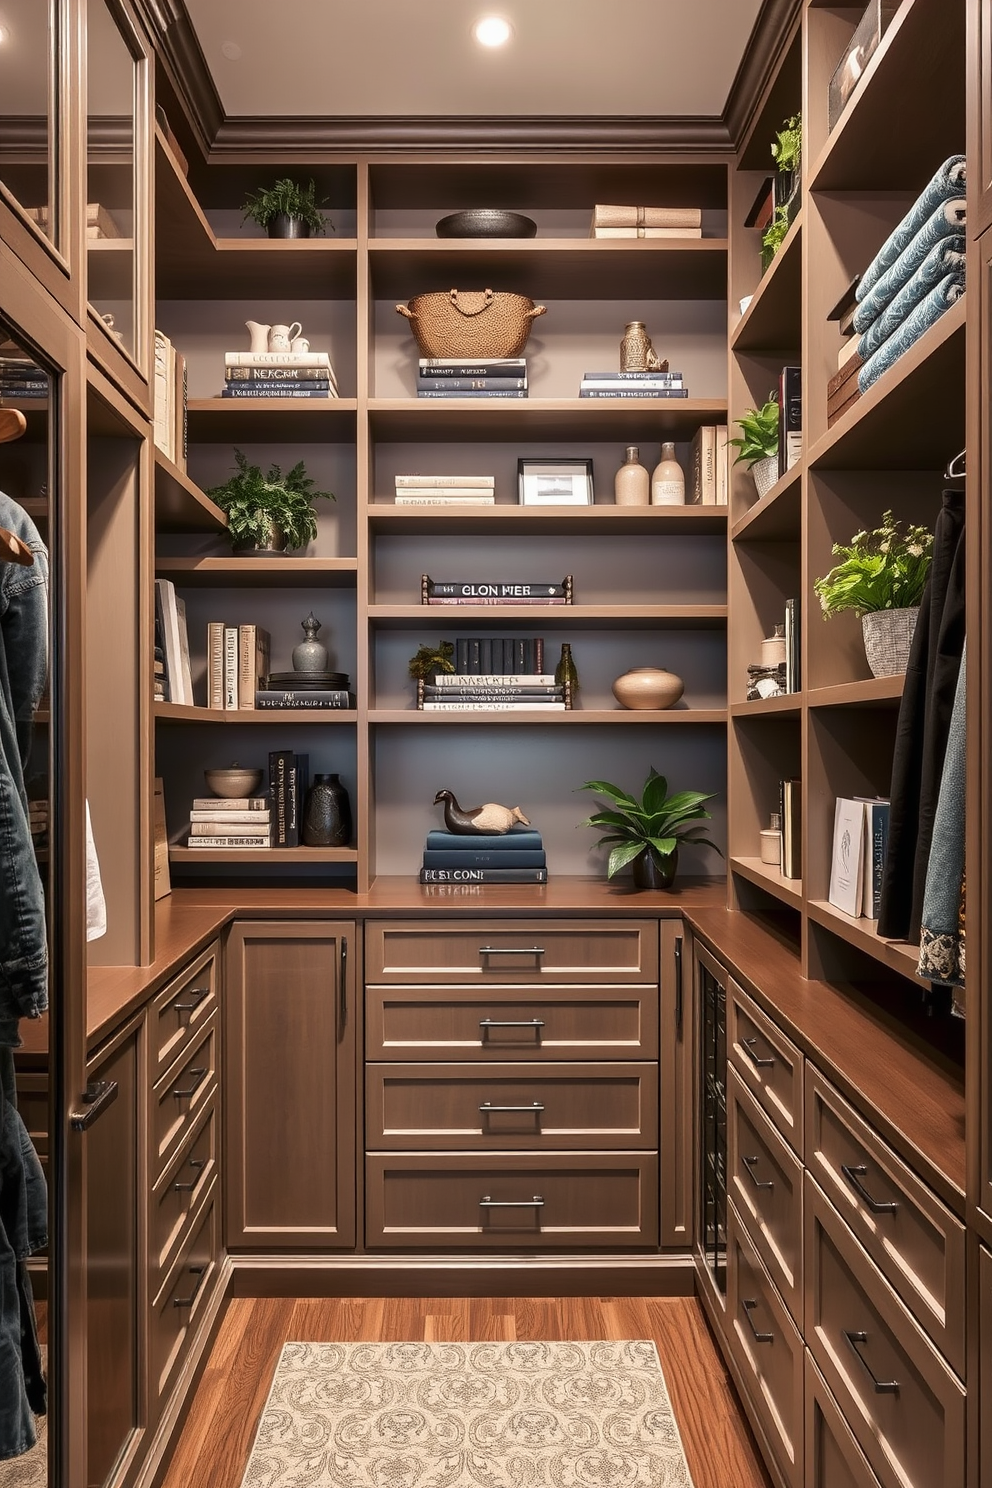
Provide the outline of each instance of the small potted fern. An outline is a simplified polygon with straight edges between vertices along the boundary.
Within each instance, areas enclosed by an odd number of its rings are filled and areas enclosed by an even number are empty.
[[[253,220],[266,230],[269,238],[306,238],[324,233],[329,223],[319,208],[327,198],[317,201],[315,182],[312,178],[306,188],[289,178],[280,178],[269,189],[263,188],[248,196],[245,203],[243,221]]]
[[[734,463],[745,462],[752,476],[759,498],[766,496],[778,478],[779,425],[780,407],[773,391],[761,408],[748,410],[736,421],[742,436],[729,439],[728,444],[739,450]]]
[[[315,480],[308,476],[303,461],[298,462],[285,476],[275,463],[264,474],[260,466],[251,463],[241,450],[235,449],[236,473],[223,485],[212,488],[207,493],[226,514],[235,553],[250,556],[269,556],[283,553],[287,549],[302,549],[317,536],[317,517],[313,502],[318,499],[336,499],[332,493],[315,490]]]
[[[861,618],[866,656],[873,677],[898,675],[906,673],[912,640],[932,559],[933,535],[925,526],[909,524],[902,534],[891,511],[884,512],[879,528],[857,532],[848,545],[834,544],[832,554],[842,560],[828,574],[813,581],[825,618],[849,610]]]

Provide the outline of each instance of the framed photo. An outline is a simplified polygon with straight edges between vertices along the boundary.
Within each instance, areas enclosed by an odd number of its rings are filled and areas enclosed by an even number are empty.
[[[549,506],[576,505],[592,505],[594,500],[593,459],[519,458],[518,463],[518,497],[520,505]]]

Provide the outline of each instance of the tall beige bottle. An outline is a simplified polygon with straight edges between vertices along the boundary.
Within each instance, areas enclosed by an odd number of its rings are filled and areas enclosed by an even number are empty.
[[[685,479],[683,470],[675,457],[674,443],[668,442],[662,444],[660,460],[651,477],[650,505],[685,505]]]
[[[626,459],[615,475],[615,504],[623,506],[641,506],[650,504],[650,477],[648,471],[639,461],[639,448],[634,446],[626,447]]]

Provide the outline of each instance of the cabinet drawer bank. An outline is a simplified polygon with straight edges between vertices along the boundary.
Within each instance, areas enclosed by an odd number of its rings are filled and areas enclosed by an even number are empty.
[[[150,1155],[153,1169],[153,1181],[157,1180],[162,1169],[174,1154],[212,1095],[217,1077],[219,1030],[216,1014],[212,1014],[199,1035],[156,1083],[152,1093],[150,1113],[151,1133]]]
[[[220,1245],[216,1186],[206,1201],[201,1219],[193,1228],[151,1310],[149,1332],[150,1385],[153,1399],[164,1399],[172,1388],[184,1359],[192,1344],[217,1277]]]
[[[154,1297],[171,1265],[191,1218],[198,1210],[211,1187],[218,1170],[218,1133],[217,1098],[212,1096],[196,1125],[152,1189],[149,1249],[149,1294]]]
[[[803,1152],[803,1057],[797,1048],[734,981],[729,980],[727,993],[728,1051],[730,1061],[746,1087],[766,1112],[778,1130],[801,1157]]]
[[[365,930],[366,981],[373,983],[524,983],[538,985],[575,982],[657,984],[659,961],[659,930],[658,921],[586,920],[514,920],[510,919],[467,925],[451,921],[367,922]]]
[[[806,1355],[805,1488],[879,1488],[878,1481],[857,1444],[829,1390],[807,1351]]]
[[[802,1325],[802,1166],[755,1101],[751,1099],[734,1069],[728,1070],[728,1191],[736,1206],[737,1214],[801,1331]]]
[[[149,1004],[148,1021],[153,1082],[157,1079],[181,1053],[204,1025],[217,1004],[218,970],[218,948],[216,944],[200,956],[176,978],[154,996]]]

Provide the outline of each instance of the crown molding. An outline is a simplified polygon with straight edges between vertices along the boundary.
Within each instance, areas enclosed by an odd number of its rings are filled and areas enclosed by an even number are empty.
[[[200,149],[206,157],[226,118],[222,102],[210,72],[183,0],[134,0],[152,36],[158,59],[169,75],[169,80],[184,108]]]
[[[802,12],[804,0],[764,0],[740,65],[731,86],[722,116],[734,149],[739,149],[758,110],[769,84],[777,71],[794,33],[794,28]]]

